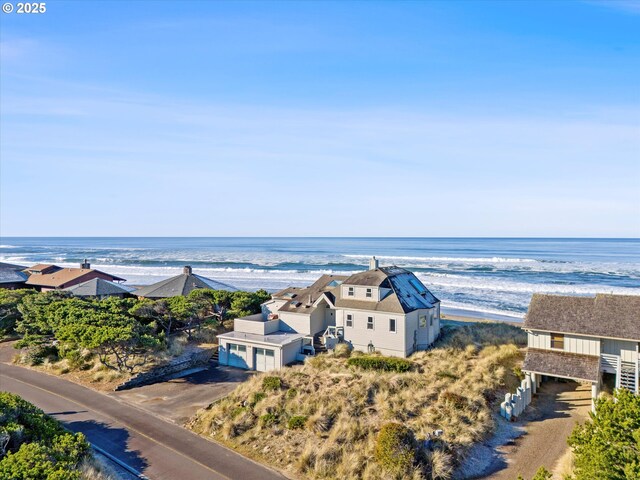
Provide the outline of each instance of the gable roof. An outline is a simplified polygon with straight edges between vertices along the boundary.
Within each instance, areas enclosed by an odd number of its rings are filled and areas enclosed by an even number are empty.
[[[23,266],[0,262],[0,284],[5,283],[21,283],[25,282],[28,276],[22,271],[27,267]]]
[[[108,278],[112,281],[124,281],[125,279],[94,269],[76,268],[63,268],[53,265],[46,265],[40,264],[33,267],[28,268],[24,271],[30,274],[25,284],[29,285],[53,288],[57,288],[66,284],[71,281],[77,280],[92,273],[98,274],[104,278]],[[33,273],[41,270],[44,273]]]
[[[527,329],[592,336],[625,339],[640,341],[640,295],[626,295],[598,294],[594,297],[562,296],[542,294],[533,294],[524,322],[523,328]]]
[[[123,286],[100,278],[95,278],[88,281],[66,288],[65,290],[70,292],[75,296],[102,296],[126,294],[132,292],[134,289],[130,287]]]
[[[357,300],[350,297],[343,297],[339,287],[330,292],[335,296],[334,304],[339,308],[344,308],[405,314],[420,309],[429,309],[434,307],[439,301],[411,271],[395,266],[383,267],[354,274],[344,281],[344,285],[368,286],[386,288],[391,291],[378,302],[363,300]]]
[[[227,284],[191,273],[184,273],[161,281],[151,285],[141,287],[133,293],[139,297],[156,298],[165,298],[177,296],[186,296],[192,291],[198,289],[237,291],[237,288]]]
[[[289,300],[277,310],[280,311],[299,313],[309,313],[317,308],[316,302],[325,294],[339,288],[339,285],[347,278],[346,276],[332,275],[324,274],[310,286],[303,288],[290,287],[274,294],[272,298]]]

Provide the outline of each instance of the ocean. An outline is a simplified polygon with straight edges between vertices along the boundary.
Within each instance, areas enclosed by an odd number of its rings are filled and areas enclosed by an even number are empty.
[[[0,261],[28,265],[39,263],[55,263],[61,266],[78,266],[86,257],[94,267],[127,279],[127,284],[138,285],[149,284],[179,273],[184,265],[191,265],[195,273],[231,284],[241,289],[277,291],[288,286],[306,286],[323,273],[348,274],[367,268],[369,258],[374,254],[382,265],[396,265],[412,270],[442,302],[443,313],[518,320],[523,317],[533,292],[561,294],[592,295],[596,293],[640,294],[640,239],[460,238],[95,238],[2,237],[0,241]]]

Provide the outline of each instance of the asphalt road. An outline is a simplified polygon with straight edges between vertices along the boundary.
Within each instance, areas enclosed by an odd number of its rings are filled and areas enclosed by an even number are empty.
[[[215,480],[228,479],[259,480],[284,479],[282,475],[250,460],[224,447],[200,437],[187,430],[114,398],[50,375],[3,363],[0,367],[0,390],[16,393],[61,421],[71,430],[84,433],[91,442],[153,480]]]

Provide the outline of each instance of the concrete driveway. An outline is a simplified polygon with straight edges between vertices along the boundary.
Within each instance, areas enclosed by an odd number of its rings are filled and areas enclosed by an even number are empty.
[[[153,413],[177,424],[182,425],[200,409],[205,407],[214,401],[227,395],[250,376],[252,372],[230,367],[220,366],[211,362],[206,369],[188,374],[182,377],[154,384],[111,393],[109,395]]]

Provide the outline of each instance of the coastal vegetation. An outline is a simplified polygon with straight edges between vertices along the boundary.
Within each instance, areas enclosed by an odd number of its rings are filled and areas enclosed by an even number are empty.
[[[596,402],[596,410],[589,420],[581,425],[577,425],[568,440],[574,456],[573,461],[574,469],[570,480],[589,480],[598,478],[616,480],[628,480],[640,478],[640,395],[632,393],[625,389],[620,389],[615,392],[614,396],[602,396]]]
[[[376,354],[364,355],[344,348],[307,359],[305,364],[254,376],[225,398],[200,411],[188,424],[190,428],[255,458],[298,476],[309,478],[379,479],[384,478],[449,479],[470,447],[488,437],[494,429],[494,412],[504,392],[512,390],[520,383],[516,372],[522,358],[521,348],[526,342],[526,335],[519,328],[501,324],[477,324],[453,329],[444,327],[442,337],[431,350],[414,354],[395,368],[396,361]]]
[[[260,312],[261,303],[270,297],[267,292],[233,292],[209,290],[195,290],[190,295],[157,300],[111,297],[103,299],[73,297],[65,291],[36,292],[29,290],[0,291],[1,328],[3,336],[19,336],[16,348],[22,349],[17,361],[28,365],[48,367],[56,373],[83,372],[97,382],[113,381],[151,367],[182,353],[185,343],[209,341],[214,333],[224,328],[225,322],[236,316]]]
[[[0,391],[0,478],[16,480],[107,480],[113,477],[102,471],[104,469],[92,458],[90,447],[83,434],[67,432],[58,421],[46,415],[43,411],[16,395]]]

